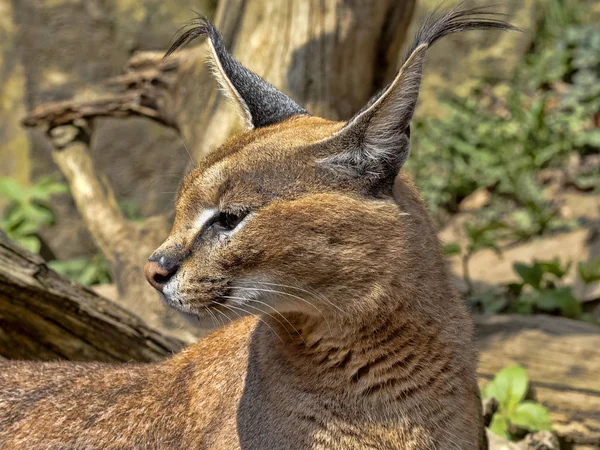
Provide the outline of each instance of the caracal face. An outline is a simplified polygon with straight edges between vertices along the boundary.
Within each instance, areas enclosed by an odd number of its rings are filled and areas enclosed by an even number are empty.
[[[345,298],[356,298],[359,292],[374,289],[368,278],[375,272],[385,273],[391,268],[382,266],[381,255],[387,252],[385,240],[377,240],[374,236],[402,234],[402,221],[406,218],[391,197],[390,183],[384,182],[379,190],[341,178],[319,162],[335,151],[338,143],[330,139],[344,124],[300,115],[270,127],[248,131],[231,139],[211,155],[186,177],[178,193],[175,222],[170,236],[150,257],[167,270],[155,275],[154,285],[158,287],[165,302],[192,321],[206,327],[247,314],[295,311],[321,315],[323,311],[348,316],[363,309],[366,305],[345,302]]]

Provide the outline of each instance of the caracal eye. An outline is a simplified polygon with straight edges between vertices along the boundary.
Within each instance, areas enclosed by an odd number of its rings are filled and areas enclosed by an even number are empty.
[[[247,215],[249,213],[245,212],[234,213],[228,212],[220,212],[215,222],[216,226],[226,231],[231,231],[235,229]]]

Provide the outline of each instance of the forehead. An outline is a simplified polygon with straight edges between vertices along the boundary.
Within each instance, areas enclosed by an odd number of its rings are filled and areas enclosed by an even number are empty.
[[[288,185],[291,178],[298,179],[301,174],[306,175],[310,173],[310,163],[315,158],[309,153],[311,145],[332,135],[344,125],[340,122],[335,122],[313,117],[298,116],[276,125],[244,132],[229,139],[218,149],[206,157],[195,170],[186,177],[180,188],[178,201],[191,201],[209,206],[217,204],[228,192],[233,190],[250,196],[259,194],[261,190],[264,194],[275,193]]]

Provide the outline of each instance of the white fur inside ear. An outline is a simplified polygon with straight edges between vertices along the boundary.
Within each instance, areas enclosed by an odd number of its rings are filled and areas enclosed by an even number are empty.
[[[212,57],[209,59],[209,63],[214,75],[218,82],[222,92],[234,103],[248,129],[253,129],[252,117],[249,108],[235,87],[231,82],[225,72],[218,57],[212,42],[209,38],[208,42]]]

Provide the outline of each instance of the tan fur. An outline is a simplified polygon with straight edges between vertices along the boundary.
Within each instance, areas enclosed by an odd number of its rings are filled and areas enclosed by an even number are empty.
[[[180,190],[172,234],[157,252],[180,252],[186,255],[177,274],[177,308],[190,317],[213,317],[224,321],[246,315],[164,362],[148,365],[131,364],[116,366],[93,364],[0,362],[0,449],[127,448],[168,449],[452,449],[473,450],[485,448],[478,390],[475,378],[476,357],[471,341],[472,325],[461,300],[451,283],[434,228],[414,184],[401,173],[391,187],[371,195],[319,168],[316,162],[333,149],[321,145],[344,124],[308,117],[297,117],[271,127],[249,131],[231,139],[187,177]],[[199,238],[195,220],[205,208],[248,208],[253,212],[242,228],[227,239]],[[246,298],[248,302],[216,301],[221,295]],[[247,316],[253,306],[262,317]]]

